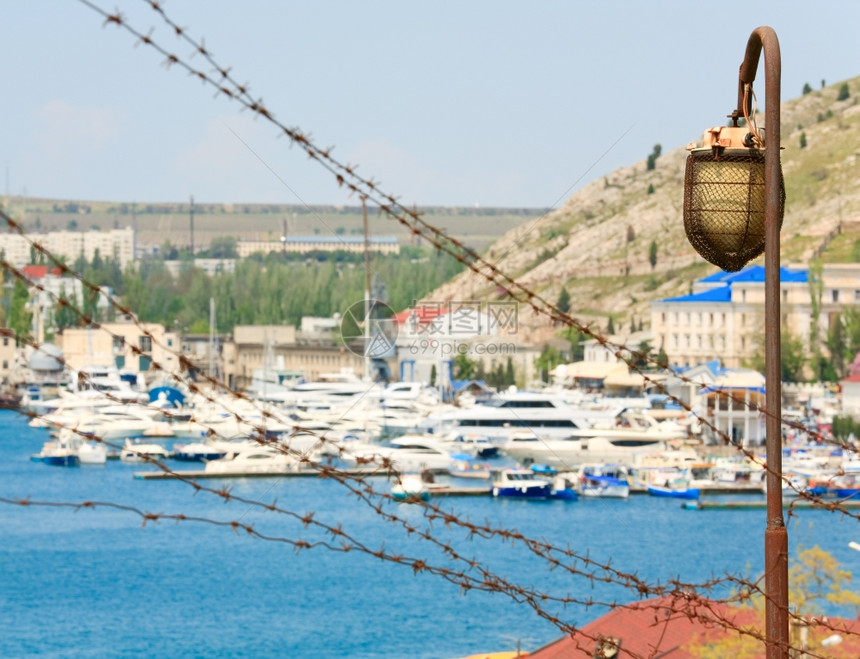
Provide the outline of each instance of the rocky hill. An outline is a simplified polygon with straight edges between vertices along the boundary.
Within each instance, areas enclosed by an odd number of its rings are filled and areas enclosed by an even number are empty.
[[[604,328],[612,315],[616,329],[632,321],[650,323],[649,301],[687,292],[693,280],[716,270],[696,254],[685,237],[682,218],[685,145],[661,151],[650,170],[647,158],[590,183],[568,199],[561,208],[511,229],[483,255],[507,274],[555,303],[564,287],[571,297],[571,315]],[[860,76],[783,102],[782,113],[782,162],[787,194],[786,211],[781,237],[782,264],[807,263],[839,225],[860,221]],[[497,299],[495,286],[468,270],[427,297],[432,300]],[[554,330],[546,317],[537,317],[521,308],[519,340],[533,343],[552,337]],[[656,264],[652,269],[650,256],[652,241],[657,245]],[[845,83],[850,95],[839,101]],[[758,126],[764,126],[764,116],[758,115]],[[691,135],[690,141],[701,140],[701,135]]]

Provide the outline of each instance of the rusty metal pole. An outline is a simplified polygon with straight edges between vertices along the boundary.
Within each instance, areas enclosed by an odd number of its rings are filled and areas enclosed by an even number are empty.
[[[766,413],[767,525],[765,533],[766,659],[785,659],[789,658],[788,537],[783,517],[782,484],[781,382],[780,346],[781,342],[780,287],[780,119],[781,63],[778,39],[772,28],[764,26],[754,30],[749,39],[743,63],[740,68],[738,111],[743,112],[743,86],[754,81],[760,54],[764,50],[765,66],[765,144],[765,305]]]

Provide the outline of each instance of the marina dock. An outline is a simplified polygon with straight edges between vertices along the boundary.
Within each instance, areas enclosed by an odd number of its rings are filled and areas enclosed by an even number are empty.
[[[733,510],[766,509],[766,500],[734,501],[714,501],[700,500],[683,502],[682,507],[689,510]],[[814,509],[827,510],[830,503],[836,504],[837,500],[819,503],[805,500],[793,502],[787,499],[784,503],[785,508],[791,507],[795,509]],[[860,501],[838,501],[838,509],[860,509]]]
[[[203,470],[186,470],[174,472],[153,471],[134,472],[134,478],[144,480],[200,479],[239,478],[251,478],[310,477],[319,477],[320,471],[312,469],[302,469],[285,471],[281,473],[252,472],[220,473],[207,472]],[[460,497],[491,496],[491,486],[464,486],[444,484],[430,484],[430,492],[433,497]],[[385,477],[374,469],[339,469],[340,473],[358,477]]]
[[[322,471],[315,469],[304,469],[277,471],[265,471],[209,472],[202,470],[162,471],[143,471],[134,473],[134,478],[145,480],[199,479],[238,478],[270,478],[293,477],[320,477]],[[385,477],[378,469],[354,469],[338,469],[338,473],[359,477],[368,477],[372,476]]]

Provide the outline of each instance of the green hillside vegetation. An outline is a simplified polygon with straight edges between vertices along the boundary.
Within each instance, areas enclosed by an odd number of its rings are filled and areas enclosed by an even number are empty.
[[[716,271],[715,267],[703,261],[688,243],[683,228],[683,182],[686,151],[682,146],[667,150],[659,145],[641,161],[593,182],[569,198],[564,205],[537,222],[526,223],[510,231],[488,249],[487,256],[505,272],[553,302],[564,287],[570,294],[572,313],[583,321],[606,329],[609,314],[627,324],[630,317],[650,319],[650,300],[687,293],[693,280]],[[860,152],[860,76],[782,102],[782,161],[787,193],[786,211],[781,237],[781,263],[807,265],[818,251],[827,262],[853,261],[852,248],[843,246],[848,236],[832,239],[842,222],[844,231],[860,219],[860,179],[857,175]],[[496,296],[494,285],[468,271],[430,296],[437,300],[466,295],[479,300]],[[533,343],[550,337],[554,330],[544,317],[532,317],[530,328],[525,329]],[[703,130],[729,109],[715,107],[713,117],[702,117]],[[521,318],[521,328],[529,326],[529,318]],[[850,95],[838,100],[846,85]],[[764,116],[758,117],[759,126],[764,125]],[[690,141],[702,140],[697,134]]]
[[[695,253],[684,235],[682,213],[685,148],[665,149],[658,144],[639,162],[590,183],[550,214],[534,209],[427,208],[423,219],[480,251],[500,269],[549,300],[556,301],[563,288],[568,292],[571,313],[590,325],[605,329],[611,317],[616,327],[629,326],[632,318],[649,324],[651,300],[690,292],[691,282],[716,270]],[[782,263],[807,265],[816,256],[826,262],[860,261],[860,179],[857,175],[860,153],[860,77],[808,92],[782,104],[782,160],[787,192],[786,212],[781,238]],[[143,265],[139,271],[104,277],[90,266],[90,275],[109,280],[143,319],[198,328],[208,317],[208,297],[213,294],[225,310],[219,313],[219,331],[236,322],[297,322],[302,315],[329,315],[362,298],[363,270],[355,258],[337,254],[307,259],[266,256],[241,265],[234,276],[221,275],[210,280],[190,271],[174,282],[156,261]],[[11,198],[4,203],[29,231],[135,226],[139,245],[186,248],[191,244],[190,204],[144,204]],[[362,235],[361,208],[353,207],[196,203],[194,207],[194,246],[197,253],[228,238],[279,240],[285,229],[288,235]],[[374,261],[394,308],[400,310],[416,299],[497,299],[497,287],[424,245],[419,257],[409,246],[411,238],[403,227],[371,210],[371,235],[396,235],[406,248],[402,257],[379,257]],[[534,317],[526,307],[519,319],[519,340],[538,344],[556,331],[545,317]],[[702,129],[712,124],[703,116]],[[714,118],[724,113],[715,107]]]
[[[172,276],[161,258],[147,258],[122,273],[115,262],[96,256],[90,264],[80,258],[72,267],[89,282],[112,288],[115,297],[136,313],[141,321],[160,323],[169,328],[195,333],[209,332],[209,299],[215,298],[217,332],[230,333],[237,324],[299,324],[303,316],[331,317],[336,313],[341,314],[353,304],[364,299],[365,273],[363,255],[343,252],[320,253],[314,258],[298,258],[280,252],[253,255],[238,262],[234,273],[221,273],[210,277],[194,266],[187,252],[179,254],[184,263],[178,276]],[[407,246],[397,255],[374,255],[370,269],[379,285],[373,293],[396,310],[403,309],[459,272],[463,266],[448,255],[432,250]],[[26,289],[6,287],[0,307],[0,320],[25,335],[30,331],[30,318],[24,307],[27,297]],[[88,293],[83,301],[67,296],[68,303],[98,321],[112,321],[116,311],[96,310],[95,297]],[[80,315],[65,306],[54,313],[53,330],[84,325]]]

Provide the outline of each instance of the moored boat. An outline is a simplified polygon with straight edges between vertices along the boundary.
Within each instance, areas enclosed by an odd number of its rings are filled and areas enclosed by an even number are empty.
[[[227,455],[220,459],[210,461],[205,464],[204,470],[205,474],[217,474],[235,476],[246,474],[270,474],[274,475],[298,471],[300,467],[300,461],[293,456],[269,446],[253,446]]]
[[[662,497],[688,499],[697,499],[701,491],[697,488],[693,488],[681,485],[672,486],[660,485],[648,485],[648,493],[654,496]]]
[[[205,442],[192,442],[184,444],[174,444],[173,449],[173,458],[180,461],[202,462],[220,459],[226,455],[227,449],[217,447]]]
[[[158,444],[135,443],[127,439],[123,448],[120,454],[120,459],[125,462],[148,462],[154,460],[162,460],[171,457],[172,454],[164,447]]]
[[[502,497],[536,499],[549,499],[552,494],[552,485],[549,480],[537,477],[532,471],[521,469],[505,469],[500,472],[498,479],[493,482],[492,493],[493,497]]]
[[[583,497],[628,498],[630,492],[629,473],[628,469],[622,465],[616,464],[593,464],[589,465],[583,465],[579,471],[579,491]]]
[[[35,460],[39,460],[46,464],[54,466],[79,466],[80,462],[77,447],[62,438],[45,443],[40,453],[32,457]]]
[[[555,476],[552,481],[550,498],[559,500],[572,501],[578,500],[579,494],[575,486],[575,481],[570,473],[562,473]]]
[[[430,499],[430,491],[428,486],[421,474],[414,473],[401,474],[392,484],[391,489],[392,498],[398,501],[408,502],[427,501]]]
[[[95,465],[102,465],[106,463],[107,459],[107,445],[94,441],[81,441],[78,449],[78,453],[80,464]]]

